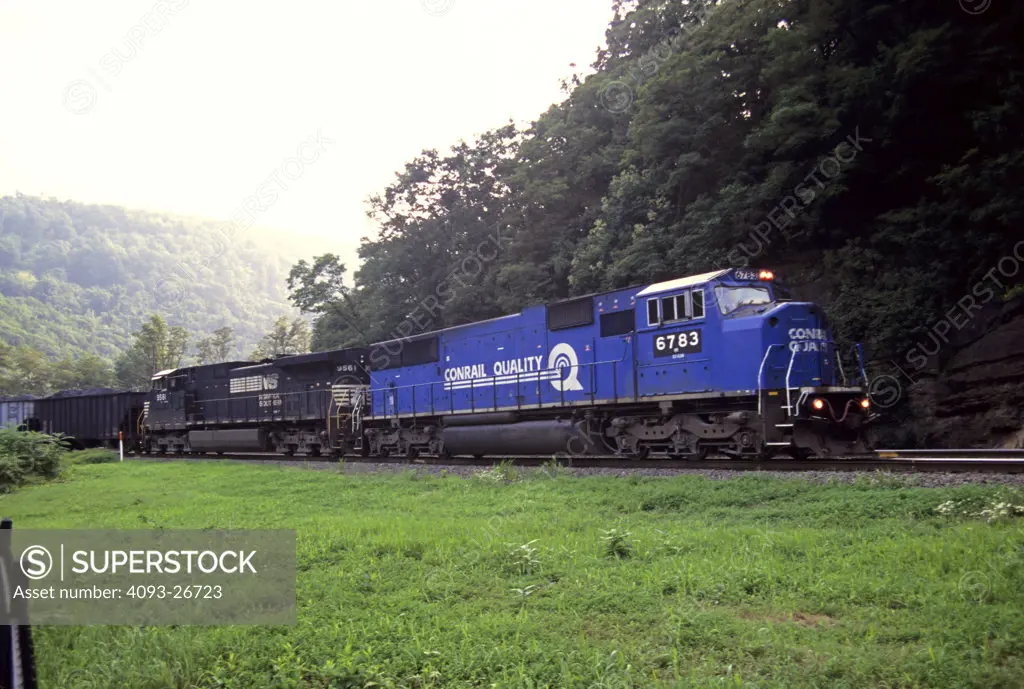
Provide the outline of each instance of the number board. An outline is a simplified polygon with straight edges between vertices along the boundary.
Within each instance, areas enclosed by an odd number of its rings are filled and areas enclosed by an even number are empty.
[[[700,353],[702,349],[702,341],[701,330],[682,331],[675,333],[669,333],[655,336],[653,343],[655,356],[659,357],[690,353]]]
[[[758,280],[759,276],[758,272],[755,271],[737,270],[733,273],[736,280]]]

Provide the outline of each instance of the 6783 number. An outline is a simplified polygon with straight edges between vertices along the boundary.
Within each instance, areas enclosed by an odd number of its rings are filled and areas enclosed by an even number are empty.
[[[657,335],[654,339],[654,356],[669,356],[682,353],[697,353],[702,351],[701,330],[686,331]]]

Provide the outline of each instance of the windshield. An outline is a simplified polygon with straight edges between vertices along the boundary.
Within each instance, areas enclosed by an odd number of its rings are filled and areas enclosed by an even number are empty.
[[[722,314],[727,315],[747,306],[762,305],[771,303],[771,298],[767,288],[759,287],[729,287],[719,286],[715,288],[716,299]]]

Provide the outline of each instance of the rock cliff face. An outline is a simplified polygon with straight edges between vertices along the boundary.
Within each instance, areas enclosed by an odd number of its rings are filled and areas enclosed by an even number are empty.
[[[900,402],[884,412],[886,418],[875,430],[873,441],[876,446],[905,447],[966,448],[1024,448],[1024,300],[1019,297],[1006,303],[993,303],[929,359],[926,365],[917,370],[905,361],[898,361],[904,371],[894,371],[900,387]],[[927,345],[934,350],[933,340],[927,339]]]
[[[1003,305],[1000,314],[984,325],[986,332],[972,342],[958,349],[937,377],[934,392],[934,417],[925,440],[929,446],[972,447],[1021,447],[1024,437],[1024,299],[1018,298]]]

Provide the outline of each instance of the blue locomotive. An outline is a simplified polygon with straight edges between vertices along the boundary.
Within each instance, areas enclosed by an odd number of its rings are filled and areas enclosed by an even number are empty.
[[[859,348],[855,348],[858,384],[848,385],[840,353],[832,339],[822,309],[813,303],[793,301],[769,271],[725,270],[530,307],[520,313],[375,345],[370,350],[370,388],[362,419],[363,452],[372,455],[499,455],[610,454],[634,457],[703,457],[711,452],[736,457],[762,457],[781,452],[800,457],[862,450],[862,430],[873,418]]]

